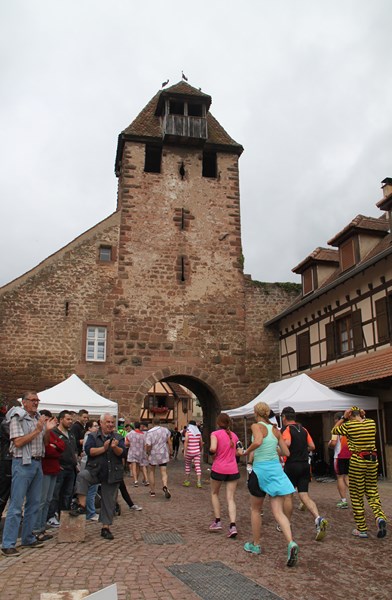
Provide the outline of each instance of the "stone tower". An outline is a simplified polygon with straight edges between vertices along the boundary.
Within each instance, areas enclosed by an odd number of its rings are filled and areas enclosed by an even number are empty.
[[[0,289],[0,391],[14,398],[26,389],[42,390],[75,373],[99,393],[119,403],[121,414],[137,419],[147,393],[154,383],[164,380],[182,384],[196,394],[202,406],[206,432],[218,412],[247,402],[279,375],[278,346],[275,332],[265,330],[263,323],[286,307],[293,294],[276,284],[258,284],[243,274],[241,239],[238,160],[243,148],[231,138],[210,113],[211,97],[183,81],[156,94],[132,123],[119,136],[115,170],[118,177],[117,211],[24,275]]]

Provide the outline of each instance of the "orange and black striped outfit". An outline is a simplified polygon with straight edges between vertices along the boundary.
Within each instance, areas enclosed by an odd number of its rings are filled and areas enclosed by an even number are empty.
[[[349,471],[349,488],[354,518],[358,531],[367,531],[364,508],[364,494],[366,497],[370,507],[373,512],[375,519],[381,518],[386,521],[386,517],[381,507],[381,503],[378,491],[377,481],[378,475],[378,464],[375,438],[376,440],[376,425],[374,420],[365,418],[361,421],[354,420],[345,422],[339,426],[335,426],[332,430],[332,434],[343,435],[347,437],[348,446],[352,453],[350,460]]]

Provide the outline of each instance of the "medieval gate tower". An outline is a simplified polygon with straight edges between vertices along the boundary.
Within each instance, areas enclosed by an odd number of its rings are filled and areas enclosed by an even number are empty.
[[[44,389],[75,372],[98,392],[118,402],[121,413],[137,419],[145,396],[155,382],[164,380],[181,383],[196,394],[202,406],[206,425],[212,425],[217,412],[247,402],[279,375],[277,342],[273,332],[264,330],[263,323],[288,305],[291,296],[281,286],[274,284],[259,285],[244,274],[241,241],[238,161],[243,148],[232,139],[209,112],[211,97],[183,81],[158,93],[119,137],[116,161],[118,181],[118,203],[116,212],[29,272],[0,289],[1,380],[3,393],[18,394],[27,388]],[[105,333],[105,354],[89,354],[89,336],[95,329]]]

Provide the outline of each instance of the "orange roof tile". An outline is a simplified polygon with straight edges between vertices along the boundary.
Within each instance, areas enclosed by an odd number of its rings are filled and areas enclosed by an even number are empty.
[[[340,246],[338,245],[353,233],[351,232],[360,230],[373,233],[375,235],[383,236],[388,232],[389,226],[384,214],[380,218],[368,217],[361,215],[357,215],[349,224],[344,227],[341,231],[328,241],[328,244],[335,246]]]
[[[307,372],[311,378],[331,388],[335,388],[347,385],[362,383],[392,376],[392,347],[383,350],[379,350],[363,356],[354,357],[325,367]]]

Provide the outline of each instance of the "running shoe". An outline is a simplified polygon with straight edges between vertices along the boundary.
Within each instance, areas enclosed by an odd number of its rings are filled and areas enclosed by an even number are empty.
[[[96,522],[99,520],[99,516],[96,512],[93,516],[86,519],[87,521]]]
[[[138,487],[138,481],[135,481],[133,485],[135,486],[133,487]]]
[[[354,529],[352,532],[352,535],[359,538],[363,538],[365,539],[369,537],[367,531],[359,531],[358,529]]]
[[[222,527],[220,519],[218,522],[214,521],[209,527],[209,530],[212,531],[217,531],[222,530]]]
[[[196,487],[200,489],[201,487],[202,489],[202,485],[201,482],[197,482],[196,485]]]
[[[53,528],[57,528],[61,525],[56,517],[51,517],[47,522],[47,526]]]
[[[237,529],[235,525],[231,525],[233,526],[230,526],[228,532],[228,536],[226,536],[230,538],[234,538],[236,537],[238,533]]]
[[[378,518],[377,521],[378,530],[377,534],[377,538],[383,538],[386,536],[387,532],[387,525],[385,519],[381,518]]]
[[[328,525],[328,521],[324,518],[322,517],[318,517],[316,525],[316,541],[322,541],[326,535],[326,530]]]
[[[246,542],[243,547],[246,552],[251,553],[257,555],[261,554],[261,546],[259,545],[255,545],[251,542]]]
[[[298,559],[299,548],[295,541],[291,541],[288,545],[287,561],[286,566],[291,567],[296,566]]]
[[[305,504],[302,502],[300,502],[298,506],[298,509],[303,512],[307,510]]]
[[[87,511],[85,506],[77,505],[77,506],[73,508],[69,511],[69,515],[73,517],[76,517],[82,515],[86,515],[86,513]]]
[[[188,487],[190,486],[190,482],[189,480],[185,480],[183,483],[183,486]]]
[[[166,499],[170,499],[171,498],[171,494],[168,488],[166,487],[168,486],[163,486],[163,488],[162,488]]]
[[[348,502],[346,501],[339,501],[336,505],[337,508],[342,509],[348,509]]]
[[[150,491],[150,497],[155,497],[156,495],[154,491]]]
[[[134,503],[133,505],[129,507],[131,509],[129,510],[137,511],[141,511],[142,509],[142,507]]]

